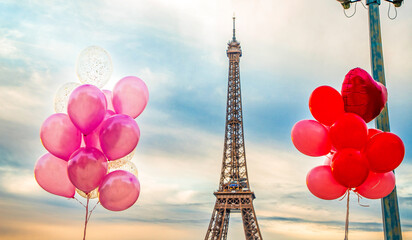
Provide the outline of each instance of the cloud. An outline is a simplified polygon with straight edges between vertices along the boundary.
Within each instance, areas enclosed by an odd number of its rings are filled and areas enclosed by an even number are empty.
[[[6,38],[0,38],[0,56],[3,57],[12,57],[16,54],[17,50],[18,49],[14,46],[13,42]]]
[[[275,216],[271,217],[260,217],[261,221],[272,221],[276,222],[297,223],[306,223],[317,224],[321,226],[325,226],[330,227],[337,229],[343,230],[345,225],[345,221],[315,221],[307,219],[298,218],[294,218],[280,217]],[[377,232],[381,231],[382,225],[382,223],[378,222],[356,222],[352,221],[350,222],[351,228],[351,230],[357,230],[371,232]],[[406,226],[410,228],[412,227],[412,225]]]
[[[0,167],[1,177],[1,182],[2,190],[10,194],[26,196],[32,195],[40,192],[40,189],[35,180],[34,177],[33,171],[28,170],[24,170],[20,168],[10,168]]]

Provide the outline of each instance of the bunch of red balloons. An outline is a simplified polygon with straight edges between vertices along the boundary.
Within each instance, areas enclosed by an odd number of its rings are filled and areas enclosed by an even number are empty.
[[[368,129],[366,123],[377,117],[384,108],[387,100],[387,92],[385,86],[377,82],[363,69],[355,68],[346,75],[343,83],[341,93],[329,86],[322,86],[315,89],[312,93],[309,100],[309,108],[312,115],[316,120],[303,120],[296,123],[292,129],[291,135],[294,146],[305,155],[317,157],[328,155],[324,165],[313,168],[307,175],[306,182],[308,188],[312,194],[321,199],[330,200],[336,199],[344,195],[346,191],[351,190],[366,198],[373,199],[383,198],[392,192],[395,186],[395,178],[393,170],[400,165],[404,157],[405,149],[402,140],[395,134],[388,132],[383,132],[377,129]]]
[[[138,143],[140,136],[140,129],[134,119],[139,116],[147,105],[149,95],[146,84],[139,77],[129,76],[119,80],[112,91],[102,90],[92,84],[85,84],[75,88],[68,99],[67,108],[67,113],[55,113],[48,117],[41,126],[40,137],[43,145],[48,152],[39,159],[35,166],[35,177],[39,185],[50,193],[69,198],[74,198],[76,188],[84,193],[89,200],[91,191],[98,191],[99,200],[102,206],[109,210],[120,211],[127,209],[136,202],[140,193],[140,184],[135,174],[124,170],[118,170],[108,173],[108,163],[122,158],[133,152]]]

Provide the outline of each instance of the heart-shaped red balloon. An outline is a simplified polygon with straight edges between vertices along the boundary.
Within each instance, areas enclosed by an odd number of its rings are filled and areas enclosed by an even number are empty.
[[[387,99],[387,92],[386,87],[382,84],[373,80],[373,78],[364,70],[360,68],[356,68],[349,71],[345,77],[342,87],[341,91],[344,103],[345,112],[349,112],[354,113],[362,117],[366,121],[364,122],[369,122],[379,115],[383,109],[386,103]]]

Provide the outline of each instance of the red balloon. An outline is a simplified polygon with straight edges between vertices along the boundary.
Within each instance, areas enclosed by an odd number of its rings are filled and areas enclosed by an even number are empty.
[[[140,184],[138,180],[132,173],[122,170],[116,170],[106,175],[99,188],[99,200],[103,207],[109,210],[114,211],[122,211],[132,206],[137,200],[139,196],[140,192]]]
[[[364,197],[370,199],[377,199],[385,197],[390,194],[393,190],[395,186],[395,176],[394,174],[391,170],[390,172],[384,173],[378,173],[370,172],[368,177],[363,184],[358,187],[354,190]]]
[[[383,132],[372,137],[368,142],[363,152],[363,153],[368,161],[369,165],[371,171],[381,173],[388,172],[393,170],[400,165],[403,160],[405,153],[405,148],[403,143],[401,139],[396,135],[392,133],[388,132]]]
[[[73,153],[68,163],[67,171],[70,180],[75,187],[86,193],[90,192],[99,186],[107,172],[108,164],[106,159],[102,152],[95,148],[81,148]]]
[[[341,118],[336,121],[334,125],[330,129],[330,138],[333,145],[338,150],[346,148],[352,148],[360,150],[365,146],[367,142],[368,130],[367,126],[363,119],[357,115],[352,113],[345,113]]]
[[[369,122],[379,115],[386,103],[387,99],[387,91],[385,86],[373,80],[373,78],[364,70],[360,68],[356,68],[349,71],[345,77],[344,81],[342,85],[342,89],[341,93],[343,98],[345,111],[357,114],[363,118],[365,122]]]
[[[350,188],[356,187],[360,185],[365,181],[368,176],[369,172],[367,165],[366,160],[362,158],[360,152],[355,149],[350,149],[348,148],[337,151],[333,158],[331,166],[333,175],[336,180],[345,187]]]
[[[377,134],[384,132],[378,129],[371,128],[369,129],[368,130],[368,140],[370,139]]]
[[[344,105],[343,100],[341,95],[338,91],[333,88],[329,86],[320,86],[313,91],[309,99],[309,107],[310,111],[315,119],[321,123],[330,126],[344,113]]]
[[[301,120],[294,125],[292,129],[291,134],[292,141],[295,147],[302,153],[307,155],[316,157],[325,155],[331,151],[331,143],[328,134],[328,129],[320,123],[316,121],[312,120]]]
[[[326,200],[331,200],[336,199],[342,196],[346,192],[347,188],[343,186],[336,181],[332,175],[331,168],[332,167],[324,165],[320,166],[314,168],[307,174],[306,181],[307,186],[310,192],[317,197]]]

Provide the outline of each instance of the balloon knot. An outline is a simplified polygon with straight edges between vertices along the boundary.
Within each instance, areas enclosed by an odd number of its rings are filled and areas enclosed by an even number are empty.
[[[338,200],[341,201],[346,198],[347,195],[348,197],[349,192],[351,189],[352,188],[348,188],[345,192],[345,193],[342,197],[342,198]]]

